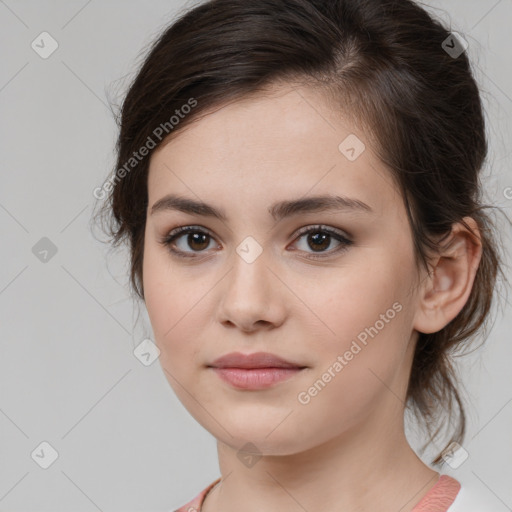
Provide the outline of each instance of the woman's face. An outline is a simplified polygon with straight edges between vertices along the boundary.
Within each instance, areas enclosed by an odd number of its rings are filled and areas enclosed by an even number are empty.
[[[403,404],[412,356],[415,313],[419,299],[413,289],[418,277],[413,255],[413,244],[403,202],[383,164],[376,159],[364,135],[331,109],[321,95],[312,89],[281,86],[266,96],[254,96],[226,106],[194,122],[152,154],[148,179],[148,205],[143,268],[143,282],[146,304],[165,375],[181,402],[199,423],[221,441],[238,449],[250,442],[263,454],[285,455],[300,452],[345,434],[402,425]],[[210,365],[221,356],[234,352],[249,354],[267,351],[304,369],[286,372],[287,378],[268,386],[242,388],[225,380]],[[210,206],[195,212],[172,209],[172,201],[161,202],[168,194]],[[319,208],[311,201],[296,208],[273,205],[319,197],[348,199]],[[194,225],[192,233],[181,233],[167,246],[162,242],[173,229]],[[226,216],[222,219],[209,214],[212,208]]]

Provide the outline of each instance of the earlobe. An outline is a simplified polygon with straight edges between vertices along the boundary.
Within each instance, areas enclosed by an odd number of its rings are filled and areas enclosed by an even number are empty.
[[[447,241],[442,244],[432,266],[432,270],[426,278],[419,292],[417,308],[413,328],[419,332],[428,334],[440,331],[459,314],[468,300],[474,281],[477,269],[480,262],[482,249],[479,231],[477,224],[472,218],[466,217],[465,222],[471,227],[473,234],[461,223],[454,224],[451,234]]]

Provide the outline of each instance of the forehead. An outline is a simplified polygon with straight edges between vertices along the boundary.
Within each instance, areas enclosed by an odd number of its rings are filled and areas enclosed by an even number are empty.
[[[148,188],[150,206],[164,192],[180,193],[189,196],[215,196],[224,201],[245,205],[259,201],[266,204],[285,198],[303,196],[309,193],[319,194],[332,193],[355,196],[362,201],[369,203],[378,211],[388,207],[387,201],[398,199],[389,172],[375,156],[364,134],[347,120],[341,111],[335,111],[319,91],[311,88],[281,85],[219,107],[197,118],[154,151],[150,161]]]

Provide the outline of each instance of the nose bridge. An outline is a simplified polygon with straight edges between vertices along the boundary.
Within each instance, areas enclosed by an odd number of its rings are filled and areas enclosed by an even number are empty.
[[[269,262],[268,257],[269,249],[264,249],[262,245],[252,236],[246,236],[235,249],[235,253],[233,256],[233,268],[230,278],[231,284],[241,288],[242,292],[245,285],[247,287],[247,291],[251,290],[251,293],[255,293],[266,288],[267,279],[265,274],[270,272],[267,267]]]
[[[272,281],[275,279],[271,270],[269,258],[270,249],[265,249],[252,237],[248,236],[236,247],[232,259],[232,267],[226,278],[226,284],[223,291],[220,310],[223,322],[228,320],[234,324],[249,330],[251,325],[259,321],[275,323],[281,311],[278,288],[272,285]]]

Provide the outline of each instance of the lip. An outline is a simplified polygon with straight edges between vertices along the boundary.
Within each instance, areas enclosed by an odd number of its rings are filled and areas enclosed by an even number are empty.
[[[297,374],[306,367],[284,359],[271,353],[261,352],[246,355],[239,352],[234,352],[225,355],[215,360],[209,367],[223,380],[238,389],[253,390],[265,389],[290,378]]]
[[[259,368],[253,369],[231,368],[222,368],[212,367],[211,369],[223,380],[234,387],[239,389],[250,390],[259,390],[268,388],[278,383],[288,379],[301,372],[303,368],[296,367],[290,368]]]
[[[238,352],[232,352],[220,357],[208,366],[216,368],[230,368],[247,369],[276,368],[301,369],[306,367],[304,366],[284,359],[276,355],[266,352],[260,352],[249,354],[245,354]]]

